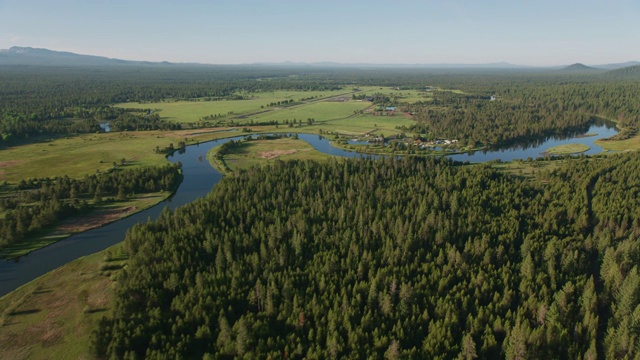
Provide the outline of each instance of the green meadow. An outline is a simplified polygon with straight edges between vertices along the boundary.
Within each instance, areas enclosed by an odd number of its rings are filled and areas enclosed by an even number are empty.
[[[397,128],[404,126],[408,127],[415,122],[401,113],[392,116],[386,115],[377,116],[370,113],[364,114],[342,119],[328,120],[319,124],[323,129],[329,131],[347,135],[351,134],[355,136],[371,132],[378,134],[382,134],[386,136],[394,135],[404,131]]]
[[[279,120],[282,124],[286,119],[290,121],[294,119],[306,122],[309,118],[313,119],[317,122],[323,122],[328,120],[343,119],[353,115],[358,112],[366,109],[372,105],[368,102],[357,102],[350,99],[346,101],[322,101],[285,108],[278,111],[264,113],[250,118],[259,121]]]
[[[253,140],[244,142],[229,153],[224,156],[224,163],[233,171],[247,169],[252,166],[261,166],[272,163],[276,161],[299,160],[311,160],[322,161],[332,157],[314,149],[310,144],[302,140],[291,138],[280,138],[282,139],[260,140]],[[213,165],[219,167],[219,160],[215,159],[216,150],[214,147],[208,157]]]
[[[15,183],[23,179],[47,177],[68,176],[74,178],[78,178],[99,172],[107,171],[125,159],[125,167],[136,166],[153,166],[166,164],[167,160],[164,155],[155,152],[156,147],[164,148],[173,143],[175,147],[179,141],[185,141],[187,145],[200,141],[204,141],[227,136],[234,136],[238,134],[221,131],[213,132],[220,129],[200,129],[198,130],[166,131],[145,131],[91,134],[62,138],[3,149],[0,153],[0,181]]]
[[[396,104],[410,103],[418,101],[431,101],[430,93],[413,90],[399,90],[388,87],[373,87],[350,88],[336,91],[310,92],[270,92],[245,95],[249,100],[191,101],[162,102],[141,104],[135,103],[118,104],[117,106],[128,108],[151,108],[158,112],[164,120],[182,123],[192,123],[211,115],[221,115],[210,121],[220,120],[229,125],[241,126],[274,121],[278,121],[280,125],[277,131],[285,131],[317,133],[321,131],[356,136],[371,132],[376,132],[391,135],[403,132],[397,127],[410,126],[414,122],[409,116],[399,111],[391,114],[374,115],[374,105],[369,101],[352,99],[352,95],[365,95],[383,94]],[[294,100],[295,104],[288,106],[268,106],[271,102]],[[296,126],[292,128],[284,128],[286,122],[295,122]],[[260,128],[256,131],[266,131],[270,129]],[[309,120],[313,121],[310,127]]]
[[[149,103],[138,103],[134,102],[115,104],[116,107],[135,109],[151,109],[159,112],[160,116],[165,120],[182,123],[190,123],[199,121],[202,117],[219,114],[218,118],[228,120],[265,111],[269,112],[278,111],[282,107],[269,105],[274,103],[291,100],[295,102],[312,102],[320,99],[347,94],[350,98],[352,90],[342,90],[328,91],[280,91],[246,94],[241,94],[248,100],[227,100],[205,101],[200,100],[188,101],[168,101]]]

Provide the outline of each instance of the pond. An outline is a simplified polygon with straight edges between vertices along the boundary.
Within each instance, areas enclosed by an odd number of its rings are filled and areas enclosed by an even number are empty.
[[[603,151],[602,147],[595,144],[596,140],[612,137],[618,133],[614,123],[606,121],[595,121],[587,130],[576,132],[568,136],[557,135],[548,137],[543,140],[524,142],[500,149],[485,151],[477,151],[473,153],[449,155],[448,158],[459,161],[480,162],[485,162],[494,160],[509,161],[520,159],[526,159],[530,157],[533,159],[544,156],[546,151],[550,148],[555,146],[569,144],[585,144],[591,148],[583,154],[590,155],[598,154]]]
[[[111,130],[110,123],[108,122],[103,122],[99,123],[100,128],[105,132],[110,132]]]

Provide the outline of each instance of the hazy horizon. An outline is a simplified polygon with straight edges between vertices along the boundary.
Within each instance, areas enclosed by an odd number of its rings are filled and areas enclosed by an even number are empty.
[[[540,1],[417,1],[389,2],[356,0],[346,3],[333,0],[307,3],[284,0],[262,2],[245,0],[208,2],[202,1],[175,2],[142,0],[133,3],[117,0],[82,1],[64,0],[54,2],[5,0],[0,3],[0,48],[7,49],[16,46],[40,48],[129,60],[203,64],[308,63],[329,62],[345,64],[488,64],[504,62],[517,65],[556,66],[578,63],[597,65],[640,60],[640,24],[640,4],[630,0]]]

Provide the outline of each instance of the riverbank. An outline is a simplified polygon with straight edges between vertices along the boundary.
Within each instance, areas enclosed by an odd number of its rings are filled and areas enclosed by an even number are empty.
[[[338,141],[331,141],[331,145],[337,148],[362,154],[371,155],[391,155],[414,156],[443,156],[468,153],[485,150],[485,147],[477,147],[473,148],[465,147],[450,147],[447,145],[443,146],[439,145],[427,148],[406,150],[402,149],[395,149],[391,146],[387,145],[371,144],[351,144]]]
[[[122,245],[118,244],[108,249],[73,261],[46,274],[24,285],[12,292],[0,298],[0,342],[2,346],[2,357],[9,359],[48,359],[93,358],[91,351],[91,336],[101,318],[110,314],[112,310],[113,296],[112,287],[118,273],[126,265],[127,257],[122,250]]]
[[[223,155],[220,151],[221,146],[211,149],[207,155],[210,164],[219,171],[226,175],[242,169],[247,169],[253,166],[259,166],[272,163],[276,161],[301,160],[309,160],[322,161],[327,160],[330,156],[314,149],[307,141],[299,139],[297,135],[289,137],[285,136],[279,137],[274,137],[260,138],[249,140],[244,139],[239,141],[236,145],[226,150]]]
[[[62,177],[81,178],[95,173],[102,174],[111,172],[115,167],[134,168],[163,165],[168,163],[167,157],[172,155],[161,154],[157,149],[174,148],[176,144],[182,143],[187,146],[231,136],[237,136],[235,128],[206,128],[174,131],[136,131],[116,133],[86,134],[69,137],[43,138],[41,142],[33,142],[3,149],[0,155],[0,178],[4,185],[4,192],[1,196],[16,196],[13,187],[23,180],[46,178],[54,179]],[[5,260],[19,258],[39,249],[52,245],[69,237],[89,230],[99,228],[139,213],[168,199],[174,192],[164,192],[140,194],[124,201],[106,201],[88,212],[65,219],[51,226],[30,234],[23,240],[0,251],[0,259]],[[86,202],[92,203],[91,196],[85,197]],[[0,209],[0,217],[4,215]]]
[[[58,224],[51,228],[40,231],[28,237],[22,241],[6,248],[0,251],[0,259],[5,260],[9,260],[28,255],[32,252],[50,245],[76,234],[90,230],[99,228],[123,219],[145,210],[169,198],[174,193],[165,191],[156,193],[142,194],[126,201],[121,201],[104,204],[84,215],[77,215],[62,221]]]
[[[617,139],[609,140],[608,138],[596,140],[595,144],[602,147],[606,151],[612,151],[616,152],[625,151],[640,151],[640,133],[636,132],[636,133],[628,138],[624,139]],[[628,129],[621,127],[618,120],[614,119],[607,118],[602,116],[596,116],[600,119],[614,123],[621,133],[624,131],[628,131]]]
[[[582,144],[566,144],[564,145],[560,145],[552,147],[546,150],[543,154],[546,155],[567,155],[574,154],[583,153],[589,150],[590,148],[589,146]]]

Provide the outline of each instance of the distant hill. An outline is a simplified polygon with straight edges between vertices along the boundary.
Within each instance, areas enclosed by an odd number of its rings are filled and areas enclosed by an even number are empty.
[[[638,80],[640,79],[640,65],[636,65],[613,70],[607,71],[604,75],[609,78],[615,79]]]
[[[21,65],[44,66],[95,66],[118,65],[139,65],[143,64],[150,65],[165,65],[170,63],[159,63],[140,61],[132,61],[116,59],[98,56],[77,54],[69,52],[62,52],[39,48],[25,47],[16,47],[0,50],[0,65]]]
[[[565,72],[586,72],[597,71],[602,70],[591,67],[585,65],[581,63],[576,63],[571,65],[570,65],[560,69],[560,71]]]
[[[600,69],[612,70],[617,69],[634,66],[636,66],[640,65],[640,62],[636,61],[628,61],[630,62],[618,63],[610,64],[596,65],[592,65],[592,67]]]

